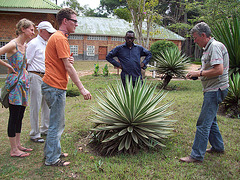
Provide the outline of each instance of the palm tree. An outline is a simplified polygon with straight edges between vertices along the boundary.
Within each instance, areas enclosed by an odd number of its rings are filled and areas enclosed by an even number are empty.
[[[161,57],[160,55],[156,55],[155,60],[157,63],[157,71],[159,74],[163,74],[163,82],[161,86],[164,90],[169,83],[173,76],[185,78],[185,74],[186,66],[189,62],[189,58],[183,54],[180,53],[182,52],[177,49],[179,48],[169,48],[161,52]]]
[[[100,107],[92,108],[96,115],[90,119],[96,124],[96,127],[92,129],[92,141],[100,153],[107,155],[115,152],[122,151],[133,153],[141,148],[148,147],[153,147],[156,145],[164,146],[161,141],[167,138],[172,132],[171,124],[176,120],[167,120],[166,117],[174,113],[172,111],[166,112],[167,109],[172,103],[163,104],[165,105],[158,106],[161,101],[166,95],[161,90],[155,95],[156,86],[147,85],[145,80],[143,84],[139,78],[133,89],[131,77],[130,82],[126,80],[126,87],[124,88],[121,82],[118,82],[116,88],[112,86],[111,88],[106,89],[106,95],[100,92],[101,97],[98,96],[98,103]]]

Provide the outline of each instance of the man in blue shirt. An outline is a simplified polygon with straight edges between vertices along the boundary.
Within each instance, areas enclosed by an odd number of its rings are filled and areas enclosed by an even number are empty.
[[[142,69],[146,69],[146,66],[149,62],[151,58],[152,57],[151,52],[139,45],[137,45],[133,43],[135,39],[135,35],[133,31],[127,31],[125,37],[125,44],[120,45],[116,47],[112,50],[109,53],[106,57],[106,60],[112,64],[116,67],[122,69],[121,75],[121,79],[124,86],[125,88],[125,76],[127,75],[132,78],[133,82],[133,87],[135,84],[135,80],[136,82],[139,76],[142,80],[141,68]],[[141,57],[145,55],[145,59],[141,62]],[[118,58],[120,62],[116,61],[114,57]]]

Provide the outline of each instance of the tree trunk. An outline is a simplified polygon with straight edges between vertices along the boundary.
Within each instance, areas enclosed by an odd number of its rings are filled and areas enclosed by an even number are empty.
[[[171,80],[172,78],[172,76],[168,75],[166,75],[163,80],[163,82],[161,88],[164,89],[165,89]]]

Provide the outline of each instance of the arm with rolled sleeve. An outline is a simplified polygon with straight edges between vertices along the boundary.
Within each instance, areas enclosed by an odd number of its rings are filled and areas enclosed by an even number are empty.
[[[143,67],[141,66],[142,69],[146,69],[148,67],[146,66],[150,61],[150,60],[152,57],[152,55],[150,51],[144,48],[143,48],[141,53],[141,57],[144,56],[146,56],[144,60],[141,62],[144,64]]]
[[[121,67],[120,63],[114,59],[114,57],[118,57],[118,47],[117,47],[113,49],[108,53],[107,57],[106,55],[106,60],[116,67]]]

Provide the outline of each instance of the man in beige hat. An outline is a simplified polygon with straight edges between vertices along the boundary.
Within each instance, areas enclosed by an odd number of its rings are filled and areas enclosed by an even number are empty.
[[[31,40],[27,45],[26,53],[27,61],[27,65],[28,63],[27,69],[29,73],[30,89],[30,121],[31,125],[30,138],[33,142],[40,143],[44,143],[44,139],[40,135],[46,135],[48,130],[49,122],[49,112],[50,112],[45,100],[42,97],[41,86],[42,82],[42,78],[45,73],[45,50],[47,42],[50,36],[56,31],[53,27],[50,22],[46,21],[41,21],[37,27],[39,33],[37,37]],[[39,130],[39,116],[40,106],[41,108],[41,125]]]

